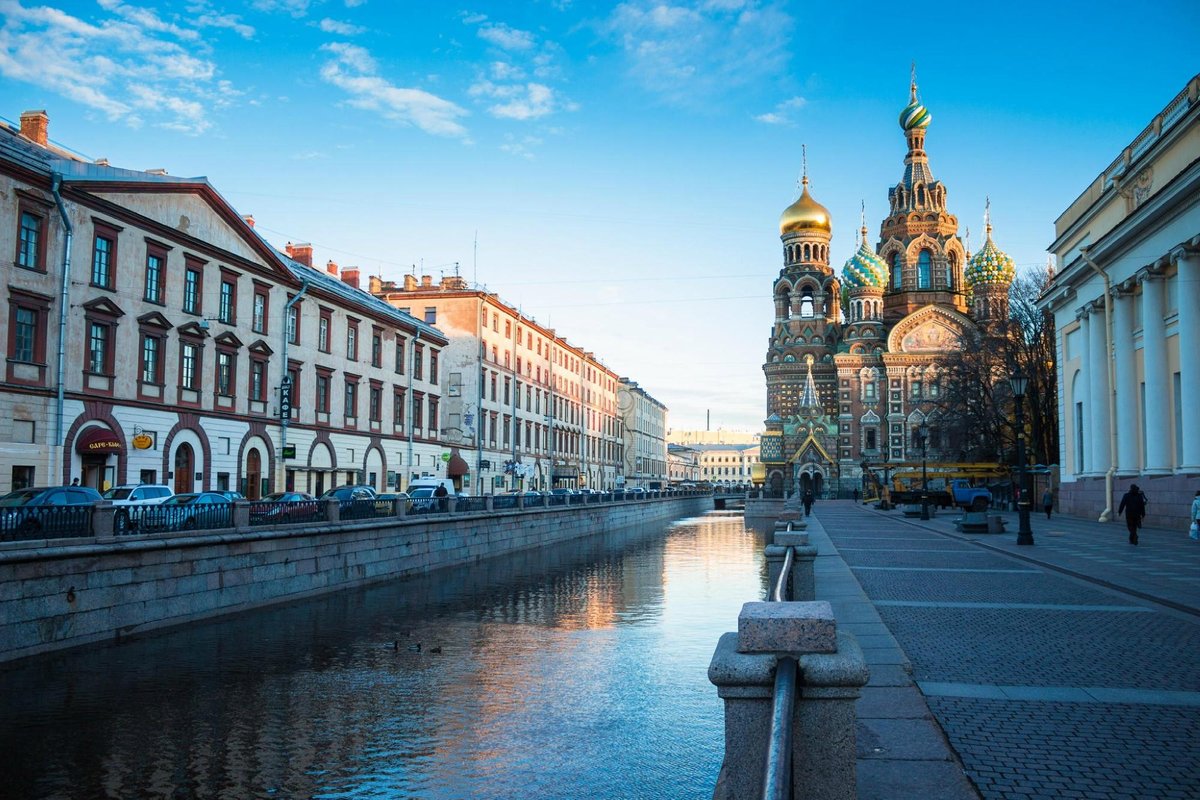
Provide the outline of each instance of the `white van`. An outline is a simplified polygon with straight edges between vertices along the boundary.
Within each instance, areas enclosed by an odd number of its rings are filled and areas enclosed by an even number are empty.
[[[411,481],[407,491],[411,494],[414,489],[421,488],[428,488],[436,490],[439,485],[444,486],[449,496],[454,496],[456,492],[453,480],[449,478],[423,477]]]

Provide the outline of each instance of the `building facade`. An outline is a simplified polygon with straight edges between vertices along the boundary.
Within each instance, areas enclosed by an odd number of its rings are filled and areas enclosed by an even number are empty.
[[[683,483],[694,483],[700,480],[699,451],[690,446],[668,442],[667,446],[668,452],[668,481],[674,486]]]
[[[774,317],[765,364],[768,418],[761,445],[768,492],[813,491],[818,495],[850,495],[865,479],[921,461],[912,433],[922,422],[929,426],[928,457],[949,458],[951,444],[943,438],[937,404],[945,379],[938,360],[992,320],[1008,317],[1008,288],[1015,274],[1014,262],[993,243],[989,221],[984,246],[972,257],[958,234],[958,219],[948,210],[946,185],[934,178],[924,144],[931,115],[918,99],[915,79],[899,121],[907,144],[902,179],[888,190],[888,213],[881,223],[877,246],[870,246],[864,212],[857,251],[836,275],[828,258],[833,226],[828,210],[810,195],[806,168],[799,198],[780,215],[784,265],[773,283]]]
[[[67,483],[76,478],[99,489],[123,483],[165,482],[178,491],[239,490],[251,498],[286,488],[317,493],[341,482],[369,483],[380,490],[407,483],[403,476],[440,466],[438,357],[447,340],[435,329],[380,302],[337,276],[311,267],[311,247],[296,245],[281,254],[254,231],[252,219],[240,217],[208,182],[94,164],[49,143],[45,112],[23,114],[20,131],[0,127],[0,247],[16,255],[6,278],[8,309],[0,318],[7,346],[0,404],[0,488]]]
[[[1200,341],[1200,78],[1197,74],[1056,221],[1056,238],[1051,247],[1060,269],[1041,303],[1054,314],[1057,330],[1061,479],[1059,501],[1065,512],[1086,516],[1109,515],[1127,486],[1136,480],[1149,497],[1149,525],[1184,525],[1200,471],[1200,361],[1186,355],[1188,347]]]
[[[522,488],[544,490],[553,487],[613,488],[622,484],[626,456],[618,398],[619,378],[590,353],[530,319],[492,293],[471,288],[458,276],[446,276],[435,284],[431,276],[406,275],[400,284],[372,276],[368,287],[373,297],[435,325],[449,338],[444,357],[445,396],[442,439],[459,450],[471,470],[466,482],[472,493],[490,493]]]
[[[755,465],[759,463],[759,446],[755,444],[705,444],[693,446],[699,453],[700,479],[724,488],[747,487],[751,485]]]
[[[666,435],[668,418],[668,408],[654,398],[635,382],[627,378],[620,378],[618,392],[618,402],[623,440],[624,464],[624,486],[628,488],[639,487],[651,489],[664,488],[668,480]]]

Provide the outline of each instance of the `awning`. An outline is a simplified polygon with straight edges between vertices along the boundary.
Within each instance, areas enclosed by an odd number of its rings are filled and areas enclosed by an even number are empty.
[[[470,471],[469,464],[460,456],[458,448],[452,448],[451,456],[447,464],[446,473],[449,478],[466,476]]]
[[[125,450],[122,442],[113,432],[106,427],[92,427],[83,432],[76,440],[76,452],[85,455],[106,455],[112,453],[121,453]]]

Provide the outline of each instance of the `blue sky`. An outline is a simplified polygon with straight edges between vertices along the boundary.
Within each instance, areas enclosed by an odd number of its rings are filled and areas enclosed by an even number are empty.
[[[1043,267],[1055,219],[1200,69],[1193,44],[1200,36],[1200,5],[1189,1],[1124,4],[778,3],[741,0],[600,3],[569,0],[466,4],[297,0],[154,2],[107,0],[46,5],[0,0],[0,115],[13,121],[27,108],[47,109],[52,139],[92,158],[106,157],[116,166],[206,177],[275,244],[311,241],[316,257],[395,280],[412,270],[438,276],[456,269],[583,347],[669,405],[675,428],[716,427],[758,430],[765,412],[762,364],[773,315],[769,289],[782,264],[777,216],[793,199],[806,143],[812,192],[834,217],[833,260],[837,269],[853,251],[863,201],[873,242],[906,149],[896,116],[907,101],[910,63],[916,61],[922,100],[934,115],[926,143],[934,175],[948,185],[948,204],[979,247],[985,199],[990,196],[995,241],[1025,270]]]

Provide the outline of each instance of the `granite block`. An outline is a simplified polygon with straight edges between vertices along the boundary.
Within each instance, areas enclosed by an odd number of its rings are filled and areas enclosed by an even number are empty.
[[[749,602],[744,604],[738,620],[738,650],[743,653],[831,653],[837,651],[836,623],[830,603],[823,601],[799,602]]]

